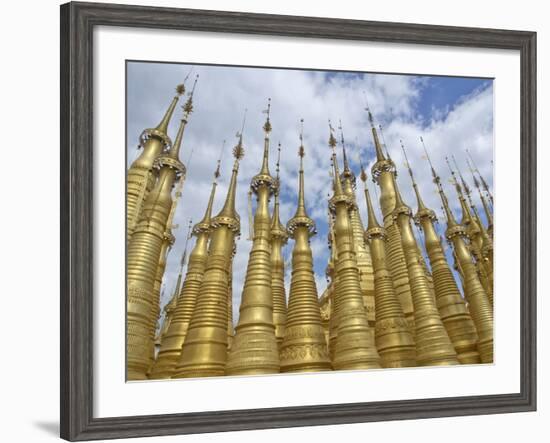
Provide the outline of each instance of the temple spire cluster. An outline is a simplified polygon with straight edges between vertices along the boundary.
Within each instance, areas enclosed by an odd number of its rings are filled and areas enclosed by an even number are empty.
[[[127,379],[135,380],[421,366],[485,363],[493,362],[493,194],[470,151],[444,158],[457,199],[451,202],[421,136],[420,141],[444,213],[445,231],[442,239],[437,216],[416,179],[425,172],[423,166],[412,167],[405,144],[398,140],[416,202],[415,211],[406,203],[396,178],[398,171],[388,142],[367,101],[365,120],[374,148],[365,158],[356,143],[347,143],[341,120],[336,131],[329,119],[328,134],[331,188],[327,198],[328,224],[323,230],[330,253],[326,269],[327,287],[321,293],[316,284],[311,238],[317,234],[316,223],[307,211],[313,197],[306,192],[310,138],[304,135],[304,121],[300,119],[296,137],[295,179],[286,181],[280,158],[290,151],[278,143],[275,169],[270,169],[272,118],[277,121],[277,109],[268,98],[262,127],[263,149],[249,186],[249,223],[251,247],[246,268],[236,269],[234,259],[241,225],[236,203],[247,193],[236,188],[240,162],[244,155],[245,110],[233,151],[234,158],[226,194],[218,197],[222,154],[212,166],[213,179],[205,189],[201,220],[189,226],[173,282],[167,279],[166,264],[178,233],[174,220],[183,196],[195,184],[184,185],[188,167],[180,161],[185,132],[195,110],[197,75],[187,93],[185,81],[180,85],[156,127],[142,131],[139,144],[141,151],[127,173]],[[173,141],[168,134],[180,97],[186,96]],[[280,201],[295,201],[294,214],[284,225],[285,206]],[[371,185],[363,163],[372,158]],[[238,313],[233,312],[233,294],[241,295]],[[357,177],[362,181],[364,198],[357,199]],[[235,273],[244,275],[243,287],[236,287]],[[160,294],[166,287],[173,288],[165,301]],[[366,228],[360,215],[362,206],[366,208]],[[285,246],[289,242],[290,261],[285,262]],[[285,286],[285,266],[290,272],[289,286]],[[455,206],[462,212],[460,222],[454,215]],[[214,215],[217,199],[222,209]]]

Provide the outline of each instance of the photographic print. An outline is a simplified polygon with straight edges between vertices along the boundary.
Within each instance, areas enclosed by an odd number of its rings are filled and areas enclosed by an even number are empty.
[[[485,364],[493,363],[493,80],[489,78],[452,77],[393,73],[327,71],[320,70],[126,61],[126,214],[127,272],[126,317],[126,377],[128,381],[307,372]]]

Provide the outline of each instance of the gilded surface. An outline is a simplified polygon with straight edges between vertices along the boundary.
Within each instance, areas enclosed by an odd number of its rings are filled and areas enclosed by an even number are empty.
[[[176,140],[170,151],[158,157],[155,163],[159,169],[159,177],[154,188],[148,195],[143,206],[141,217],[132,235],[128,246],[127,269],[127,378],[131,380],[138,379],[145,379],[150,368],[154,354],[154,329],[158,312],[158,302],[154,287],[164,242],[167,225],[172,207],[172,198],[171,193],[174,183],[182,178],[186,168],[178,160],[182,136],[187,121],[184,117],[181,122]]]
[[[238,323],[235,329],[235,336],[229,354],[226,370],[227,375],[258,374],[274,373],[279,372],[280,367],[273,315],[271,252],[271,239],[270,218],[268,205],[270,196],[273,191],[273,180],[268,169],[269,134],[271,127],[268,114],[267,122],[264,126],[265,136],[263,163],[260,172],[252,179],[251,188],[257,196],[257,204],[254,220],[253,238],[242,295]]]
[[[401,235],[399,227],[392,216],[395,205],[396,194],[392,176],[394,167],[387,168],[387,159],[377,161],[373,167],[373,176],[377,177],[378,183],[380,187],[380,201],[384,223],[387,236],[387,248],[388,262],[392,277],[396,293],[400,302],[411,331],[415,331],[415,316],[409,279],[408,271],[401,239]],[[376,134],[376,130],[373,127],[373,133]]]
[[[285,333],[280,353],[281,367],[281,372],[297,372],[331,370],[331,365],[325,335],[321,322],[321,313],[318,301],[318,295],[314,276],[312,251],[309,242],[310,236],[315,233],[315,224],[307,215],[304,194],[304,178],[303,163],[304,149],[300,146],[300,162],[298,204],[295,216],[288,223],[288,230],[294,240],[294,246],[292,254],[292,273]]]
[[[162,120],[157,127],[144,130],[140,138],[140,147],[144,149],[130,167],[127,174],[127,242],[129,242],[137,224],[142,210],[142,206],[148,195],[155,183],[155,177],[153,171],[153,164],[157,157],[161,154],[163,150],[171,146],[171,141],[167,134],[167,128],[180,95],[186,91],[182,84],[177,87],[177,94],[173,99],[167,111]]]
[[[410,209],[403,206],[398,206],[394,215],[397,223],[399,224],[404,252],[409,275],[415,313],[415,338],[417,349],[417,361],[419,365],[443,365],[458,364],[457,354],[443,325],[431,290],[419,257],[417,244],[410,223]],[[398,193],[398,200],[401,200]]]
[[[415,343],[401,305],[395,292],[392,277],[386,261],[386,236],[385,231],[377,222],[368,191],[365,183],[365,195],[368,211],[368,228],[365,234],[373,259],[374,270],[375,298],[376,313],[375,336],[376,346],[381,358],[382,367],[401,367],[416,366],[416,352]],[[363,170],[362,179],[367,180]]]
[[[336,156],[334,152],[333,156],[334,178],[334,195],[331,200],[331,207],[335,216],[334,225],[334,231],[337,256],[335,267],[336,279],[334,296],[336,307],[337,335],[334,346],[333,363],[333,369],[361,369],[380,368],[380,360],[368,322],[361,289],[359,271],[354,251],[349,213],[349,207],[353,204],[349,197],[344,194],[340,180]],[[332,134],[329,143],[331,147],[335,145]]]
[[[465,228],[457,223],[449,206],[447,198],[442,187],[440,178],[437,174],[428,156],[430,163],[432,175],[442,201],[447,220],[446,238],[452,243],[454,255],[458,269],[462,277],[462,285],[464,289],[464,293],[472,319],[475,325],[478,336],[478,349],[482,363],[489,363],[493,362],[493,316],[491,307],[489,301],[481,284],[473,259],[471,252],[466,241],[466,232]]]
[[[277,174],[275,186],[275,198],[274,207],[271,224],[271,256],[272,276],[271,285],[273,301],[273,320],[275,327],[275,333],[279,350],[282,343],[284,335],[286,319],[286,310],[287,312],[284,278],[284,260],[282,250],[288,239],[288,233],[286,229],[282,224],[280,220],[279,207],[280,179],[279,175],[280,157],[281,148],[279,144],[277,167]]]
[[[178,295],[178,302],[170,326],[163,338],[157,359],[150,374],[150,378],[167,378],[171,377],[180,358],[183,346],[189,325],[196,303],[200,287],[206,267],[208,238],[211,230],[211,217],[213,202],[217,185],[217,181],[214,181],[205,213],[203,219],[193,227],[192,234],[196,239],[195,244],[189,258],[187,271],[181,291]]]
[[[176,367],[173,378],[190,377],[217,376],[224,375],[227,361],[228,335],[228,308],[229,272],[233,255],[235,237],[240,231],[239,217],[235,209],[235,199],[239,161],[243,154],[241,133],[239,139],[239,143],[234,150],[235,160],[229,187],[223,208],[217,216],[212,219],[212,228],[208,253],[203,277],[199,289],[195,307],[192,314],[180,359]]]

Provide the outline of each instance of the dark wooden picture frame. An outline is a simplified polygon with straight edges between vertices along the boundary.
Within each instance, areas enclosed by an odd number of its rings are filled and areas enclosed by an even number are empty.
[[[532,411],[536,409],[536,33],[515,31],[306,17],[85,3],[69,3],[61,6],[61,197],[61,316],[61,437],[70,441],[274,428],[452,416]],[[100,418],[93,418],[93,213],[93,80],[93,29],[100,25],[109,26],[223,32],[316,38],[423,44],[481,48],[511,49],[519,51],[521,68],[521,175],[521,291],[520,295],[521,337],[520,363],[521,371],[521,393],[478,396],[244,410]]]

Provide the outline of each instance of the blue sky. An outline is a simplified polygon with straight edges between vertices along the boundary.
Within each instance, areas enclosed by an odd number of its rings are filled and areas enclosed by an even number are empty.
[[[429,77],[417,106],[419,114],[429,120],[434,110],[447,111],[475,91],[489,87],[492,84],[492,80],[484,79],[457,77]]]
[[[406,202],[415,210],[416,205],[399,142],[403,140],[425,202],[444,220],[419,140],[422,135],[452,200],[456,216],[460,215],[454,190],[448,182],[449,172],[443,158],[454,153],[466,179],[471,180],[465,161],[465,149],[469,149],[486,180],[492,185],[493,131],[493,92],[491,80],[483,79],[362,73],[350,73],[194,65],[129,62],[127,66],[127,136],[128,166],[137,155],[136,147],[139,135],[144,128],[156,126],[173,96],[174,88],[191,70],[200,76],[195,95],[195,110],[190,119],[183,142],[181,158],[184,163],[190,163],[181,201],[174,222],[180,226],[173,231],[177,240],[169,255],[164,284],[166,289],[163,304],[169,298],[175,284],[189,217],[196,223],[203,215],[213,173],[223,140],[227,140],[214,212],[222,206],[231,167],[231,148],[236,144],[235,133],[240,127],[244,108],[248,110],[244,135],[245,157],[242,161],[238,184],[237,209],[241,217],[241,237],[238,242],[234,266],[234,283],[234,314],[238,312],[250,244],[248,240],[247,193],[251,178],[260,170],[263,145],[263,126],[268,96],[272,99],[270,168],[274,176],[277,143],[281,142],[281,217],[284,225],[295,212],[296,201],[300,118],[304,119],[305,172],[306,202],[309,214],[317,223],[318,233],[311,241],[319,296],[326,287],[324,271],[328,260],[327,235],[327,195],[330,191],[330,150],[327,145],[329,118],[336,129],[341,121],[352,169],[358,175],[360,160],[370,169],[374,160],[374,149],[365,107],[367,100],[378,125],[382,125],[388,149],[398,168],[398,183]],[[362,183],[358,180],[357,197],[363,224],[367,223]],[[284,252],[288,262],[286,273],[287,296],[290,283],[290,256],[293,244],[291,239]],[[169,130],[174,138],[181,109],[178,109]],[[369,189],[376,196],[375,185],[369,180]],[[341,163],[341,146],[337,154]],[[440,223],[441,233],[446,224]]]

